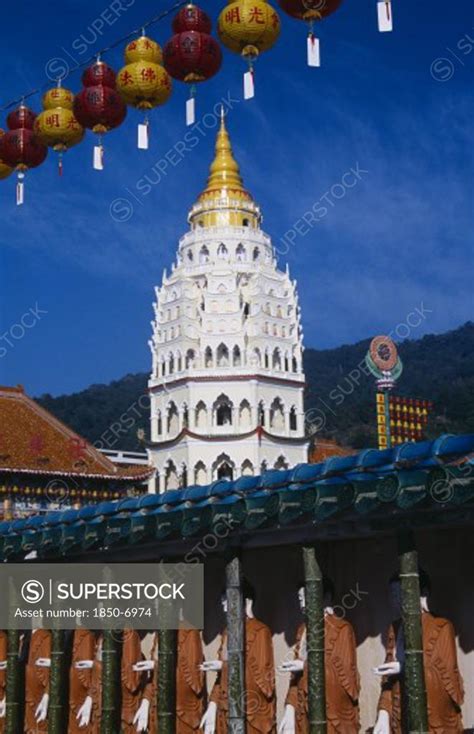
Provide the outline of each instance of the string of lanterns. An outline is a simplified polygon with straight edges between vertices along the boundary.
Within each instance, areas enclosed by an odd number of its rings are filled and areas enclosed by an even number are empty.
[[[42,99],[43,110],[38,116],[24,104],[25,99],[40,91],[35,89],[23,97],[18,107],[7,115],[7,132],[0,129],[0,180],[9,177],[13,171],[17,172],[16,200],[18,205],[24,204],[24,180],[26,172],[44,162],[51,147],[58,155],[58,170],[62,174],[64,152],[83,140],[87,128],[99,137],[93,151],[93,166],[95,170],[104,170],[103,136],[123,123],[127,114],[127,106],[140,110],[144,116],[138,127],[138,149],[149,149],[149,112],[166,103],[172,94],[172,79],[188,84],[190,92],[186,105],[186,125],[194,124],[196,116],[196,85],[212,78],[220,70],[222,63],[222,48],[211,34],[212,22],[208,15],[197,5],[184,0],[144,24],[141,34],[125,47],[125,65],[117,73],[101,59],[102,51],[82,74],[82,89],[76,95],[61,86],[63,79],[59,79],[55,87],[46,91]],[[243,99],[255,97],[255,78],[254,65],[260,54],[271,49],[280,35],[281,21],[276,9],[266,0],[228,0],[217,20],[217,32],[221,43],[230,51],[240,55],[247,65],[243,78]],[[307,60],[308,66],[319,67],[321,63],[319,40],[314,31],[315,25],[339,9],[344,0],[277,0],[280,9],[291,17],[308,24]],[[162,49],[158,43],[145,34],[145,28],[167,16],[179,7],[172,24],[173,34]],[[378,28],[380,32],[393,31],[392,0],[377,0]],[[66,76],[86,65],[78,63]],[[117,40],[106,51],[120,44]],[[17,103],[11,103],[2,108],[7,109]]]

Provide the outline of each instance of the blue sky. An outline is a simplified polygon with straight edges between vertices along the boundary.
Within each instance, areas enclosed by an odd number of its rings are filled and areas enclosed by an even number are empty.
[[[136,198],[138,183],[166,154],[185,135],[184,110],[187,88],[176,82],[171,102],[153,113],[150,151],[135,148],[137,113],[131,110],[124,125],[106,137],[106,168],[101,174],[91,169],[93,134],[66,155],[64,177],[58,178],[55,155],[27,176],[25,206],[15,207],[13,177],[0,183],[1,240],[0,262],[0,383],[23,384],[31,395],[67,393],[150,368],[149,341],[154,286],[173,259],[179,237],[187,230],[186,213],[204,184],[216,137],[209,114],[222,97],[234,100],[227,122],[246,184],[263,209],[265,226],[299,284],[306,346],[325,348],[396,330],[417,307],[425,314],[416,327],[409,328],[411,338],[456,327],[472,316],[473,147],[472,143],[474,47],[474,14],[472,0],[461,0],[448,6],[440,0],[394,1],[395,32],[381,35],[376,31],[375,0],[346,0],[339,11],[320,25],[323,67],[309,70],[305,65],[305,26],[282,14],[283,30],[277,46],[257,61],[257,97],[248,103],[241,100],[242,61],[225,50],[222,73],[198,89],[198,143],[169,168],[148,195]],[[8,6],[8,23],[2,24],[2,104],[43,83],[62,66],[82,61],[172,3],[126,0],[118,18],[104,0],[53,0],[41,6],[26,0]],[[166,20],[149,30],[161,44],[170,36],[170,21]],[[125,209],[113,202],[126,197],[134,207],[127,221],[117,221]],[[314,205],[322,217],[308,228],[300,220]],[[122,47],[103,57],[118,70],[122,64]],[[215,19],[224,2],[203,0],[202,5]],[[77,72],[64,84],[78,91],[81,77]],[[101,15],[108,19],[99,35],[93,29]],[[41,109],[38,95],[29,101],[35,110]],[[359,170],[358,179],[343,176],[353,169]]]

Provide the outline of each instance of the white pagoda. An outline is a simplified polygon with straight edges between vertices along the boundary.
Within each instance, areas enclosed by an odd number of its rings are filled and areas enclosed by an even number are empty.
[[[245,188],[232,149],[222,113],[215,154],[206,187],[190,211],[188,218],[190,230],[180,239],[177,256],[170,275],[164,274],[161,287],[157,287],[151,346],[153,363],[149,386],[151,397],[151,427],[150,460],[157,470],[152,490],[159,492],[195,484],[205,484],[221,478],[235,479],[243,475],[259,474],[267,469],[286,468],[307,460],[307,442],[305,438],[303,396],[305,381],[302,362],[302,336],[296,282],[277,268],[276,256],[269,236],[261,229],[262,217],[259,207]]]

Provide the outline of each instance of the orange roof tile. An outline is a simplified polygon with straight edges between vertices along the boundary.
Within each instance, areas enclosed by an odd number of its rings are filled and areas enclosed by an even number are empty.
[[[111,479],[145,479],[151,474],[151,467],[141,466],[119,467],[102,454],[98,450],[26,395],[22,387],[0,387],[0,472],[15,472],[31,474],[73,475]]]
[[[309,463],[317,463],[322,462],[333,456],[349,456],[358,452],[350,447],[345,447],[341,446],[335,441],[328,439],[324,440],[317,440],[315,445],[311,452],[310,451]]]

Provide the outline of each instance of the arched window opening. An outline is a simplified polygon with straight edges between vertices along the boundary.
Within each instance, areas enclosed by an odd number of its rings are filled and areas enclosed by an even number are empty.
[[[254,474],[254,468],[252,463],[250,460],[246,460],[242,463],[241,468],[241,475],[244,476],[253,476]]]
[[[225,395],[221,395],[217,400],[214,405],[215,417],[215,424],[218,426],[228,426],[232,425],[232,403],[229,398]]]
[[[240,403],[239,410],[239,424],[242,429],[247,429],[251,427],[251,408],[250,404],[248,400],[244,400]]]
[[[297,361],[296,357],[293,357],[292,360],[292,370],[295,374],[296,373],[298,368]]]
[[[173,354],[170,354],[169,357],[169,374],[172,374],[174,371],[174,358]]]
[[[188,349],[186,353],[185,364],[186,369],[190,369],[190,368],[194,367],[195,355],[195,354],[194,350],[190,349]]]
[[[284,414],[284,407],[282,402],[280,398],[275,398],[272,403],[270,407],[270,427],[275,430],[279,431],[283,430],[285,425]]]
[[[232,480],[234,476],[235,463],[234,463],[227,454],[221,454],[216,460],[213,465],[213,472],[216,479],[225,479]]]
[[[181,486],[184,488],[188,486],[188,477],[187,468],[185,464],[182,465],[181,482]]]
[[[222,243],[218,246],[217,253],[218,258],[223,259],[227,259],[228,254],[228,250],[224,243]]]
[[[284,364],[285,365],[284,368],[287,373],[289,370],[289,362],[288,355],[285,355]]]
[[[174,462],[169,461],[166,467],[165,472],[165,490],[178,489],[179,485],[178,473]]]
[[[200,264],[205,264],[209,262],[209,251],[206,245],[203,245],[200,250],[199,255],[199,260]]]
[[[189,414],[188,407],[185,403],[184,407],[183,405],[182,422],[183,428],[188,428],[189,426]]]
[[[258,247],[255,247],[252,255],[253,261],[258,261],[260,256],[260,251]]]
[[[266,426],[265,425],[265,411],[263,402],[260,402],[258,406],[258,425],[262,427]]]
[[[233,349],[233,366],[236,367],[240,367],[241,365],[241,353],[240,348],[236,344]]]
[[[297,416],[296,409],[293,405],[290,410],[289,419],[289,424],[290,430],[295,431],[297,430]]]
[[[280,351],[277,347],[273,352],[272,365],[273,369],[280,370],[281,370],[281,356]]]
[[[217,468],[217,479],[222,480],[222,479],[233,480],[233,470],[230,464],[224,462]]]
[[[217,350],[217,367],[225,367],[229,366],[229,352],[228,348],[225,344],[221,343]]]
[[[195,465],[194,472],[194,480],[196,484],[201,485],[206,484],[207,480],[207,470],[205,465],[201,460]]]
[[[207,410],[206,405],[203,401],[199,401],[196,406],[195,411],[195,425],[198,430],[203,431],[207,429]]]
[[[187,253],[187,255],[188,261],[192,262],[193,260],[193,253],[191,249],[189,249]]]
[[[269,366],[269,356],[267,351],[265,351],[264,360],[264,364],[265,368],[268,368]]]
[[[174,434],[178,432],[179,428],[179,417],[178,410],[176,404],[173,402],[169,404],[167,414],[167,430],[168,434]]]
[[[211,347],[207,347],[205,351],[204,362],[206,368],[211,368],[213,365],[213,355]]]
[[[248,218],[244,218],[242,223],[244,227],[249,227],[250,225],[250,220]]]
[[[288,463],[285,458],[285,457],[281,455],[277,460],[274,465],[274,468],[279,470],[288,469]]]
[[[256,366],[260,367],[261,365],[261,353],[259,349],[258,348],[254,348],[252,354],[251,360],[252,366]]]
[[[242,243],[239,243],[239,244],[236,249],[236,257],[237,261],[241,262],[245,260],[245,256],[246,252],[245,248]]]
[[[162,418],[161,411],[158,411],[157,416],[157,431],[158,435],[161,435],[162,433]]]

